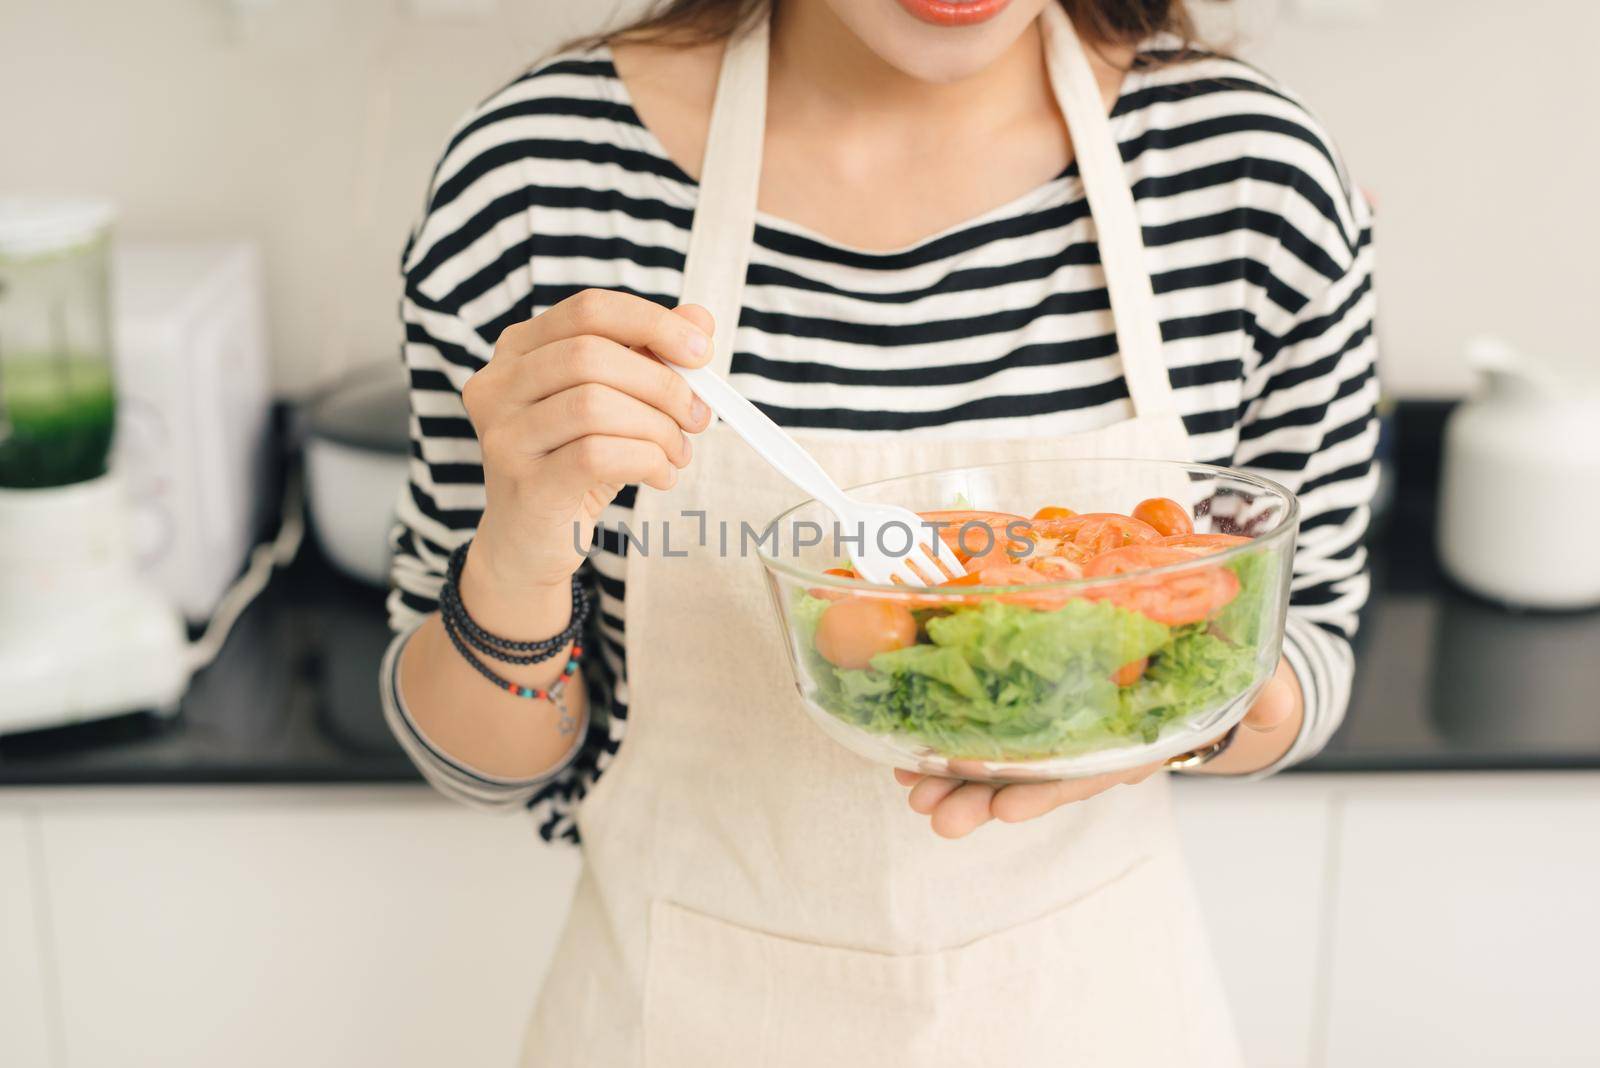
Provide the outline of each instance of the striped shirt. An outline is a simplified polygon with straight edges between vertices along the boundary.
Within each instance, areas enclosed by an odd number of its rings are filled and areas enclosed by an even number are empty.
[[[1314,754],[1340,722],[1351,685],[1350,637],[1368,590],[1364,551],[1377,427],[1370,215],[1321,127],[1295,99],[1251,66],[1204,54],[1174,63],[1139,63],[1125,79],[1110,119],[1141,220],[1172,386],[1197,459],[1258,472],[1295,490],[1304,511],[1284,650],[1306,694],[1306,724],[1283,764]],[[464,381],[489,358],[499,333],[589,286],[620,290],[675,305],[698,189],[639,119],[605,47],[559,56],[522,76],[472,111],[450,138],[403,259],[405,356],[413,393],[411,479],[395,529],[391,623],[401,634],[386,664],[385,705],[398,737],[430,781],[452,796],[490,808],[529,807],[545,837],[575,839],[574,810],[622,745],[629,721],[623,545],[614,536],[633,504],[629,486],[603,515],[600,549],[583,566],[599,597],[591,722],[567,764],[534,781],[507,781],[479,774],[432,747],[397,701],[392,671],[403,635],[433,609],[449,550],[473,534],[485,501],[480,451],[459,396]],[[1093,226],[1075,166],[998,209],[895,252],[861,252],[769,215],[759,214],[729,381],[781,425],[875,434],[1064,435],[1103,427],[1131,417]],[[1174,41],[1155,39],[1141,54],[1169,60]]]

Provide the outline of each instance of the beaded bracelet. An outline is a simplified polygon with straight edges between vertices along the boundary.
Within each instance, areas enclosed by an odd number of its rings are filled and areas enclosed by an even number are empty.
[[[569,625],[553,638],[524,642],[502,639],[485,631],[471,619],[460,599],[458,584],[470,540],[451,554],[440,596],[440,617],[447,635],[460,655],[491,683],[515,696],[537,700],[549,700],[562,708],[560,699],[570,679],[578,670],[585,650],[575,640],[590,612],[591,599],[576,575],[573,579],[573,606]],[[548,689],[523,686],[501,677],[475,655],[473,650],[503,661],[516,664],[540,663],[551,658],[570,644],[571,648],[561,674]],[[567,731],[570,717],[563,714],[563,733]],[[527,655],[518,655],[507,650],[528,650]]]
[[[569,658],[560,676],[548,689],[526,687],[502,678],[475,656],[467,647],[456,630],[446,621],[445,630],[458,652],[481,674],[497,687],[519,697],[537,700],[547,700],[558,703],[570,679],[577,671],[583,655],[583,648],[578,645],[573,645],[569,654]]]
[[[590,595],[577,575],[571,579],[572,603],[568,626],[551,638],[532,641],[516,641],[499,637],[484,630],[471,618],[460,598],[459,584],[467,552],[471,544],[470,540],[453,550],[449,559],[445,581],[440,591],[439,606],[442,618],[460,632],[463,640],[479,653],[506,663],[525,665],[540,663],[554,657],[574,641],[581,632],[591,609]]]

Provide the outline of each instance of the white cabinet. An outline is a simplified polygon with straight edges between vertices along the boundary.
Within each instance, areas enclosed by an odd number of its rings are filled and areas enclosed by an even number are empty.
[[[1301,779],[1246,783],[1198,779],[1176,782],[1176,804],[1181,836],[1247,1062],[1253,1068],[1302,1068],[1312,1063],[1320,924],[1327,905],[1332,790],[1321,781]]]
[[[1391,1065],[1503,1066],[1527,1067],[1600,1064],[1595,1025],[1600,959],[1600,787],[1593,776],[1482,777],[1450,796],[1420,792],[1350,796],[1342,806],[1336,904],[1331,923],[1325,1059],[1328,1068],[1363,1068]]]
[[[155,800],[131,790],[49,807],[42,816],[67,1068],[401,1066],[512,1063],[568,899],[577,865],[571,852],[541,848],[528,818],[494,818],[451,805],[422,788],[378,790],[164,792]]]
[[[545,847],[521,813],[498,819],[452,805],[421,787],[64,790],[0,793],[0,1064],[8,1068],[244,1068],[511,1064],[569,900],[578,862],[574,851]],[[1181,781],[1176,790],[1180,830],[1250,1068],[1383,1068],[1419,1065],[1597,1065],[1591,1025],[1600,939],[1600,774],[1283,776],[1265,783]]]
[[[0,811],[0,1063],[11,1068],[43,1068],[54,1063],[52,1053],[53,1031],[44,935],[44,904],[38,891],[41,876],[37,859],[39,844],[33,813],[26,811]]]

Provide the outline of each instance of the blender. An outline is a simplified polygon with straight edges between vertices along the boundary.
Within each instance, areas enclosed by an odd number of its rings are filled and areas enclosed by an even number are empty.
[[[130,542],[122,483],[108,465],[116,417],[109,279],[110,207],[93,201],[0,200],[0,733],[51,726],[136,710],[174,713],[189,676],[186,634],[175,608],[140,575]]]

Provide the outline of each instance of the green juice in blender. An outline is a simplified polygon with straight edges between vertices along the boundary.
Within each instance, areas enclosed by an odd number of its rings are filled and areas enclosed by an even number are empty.
[[[115,396],[109,363],[102,354],[7,352],[0,350],[0,488],[25,489],[68,485],[104,475],[115,422]]]

